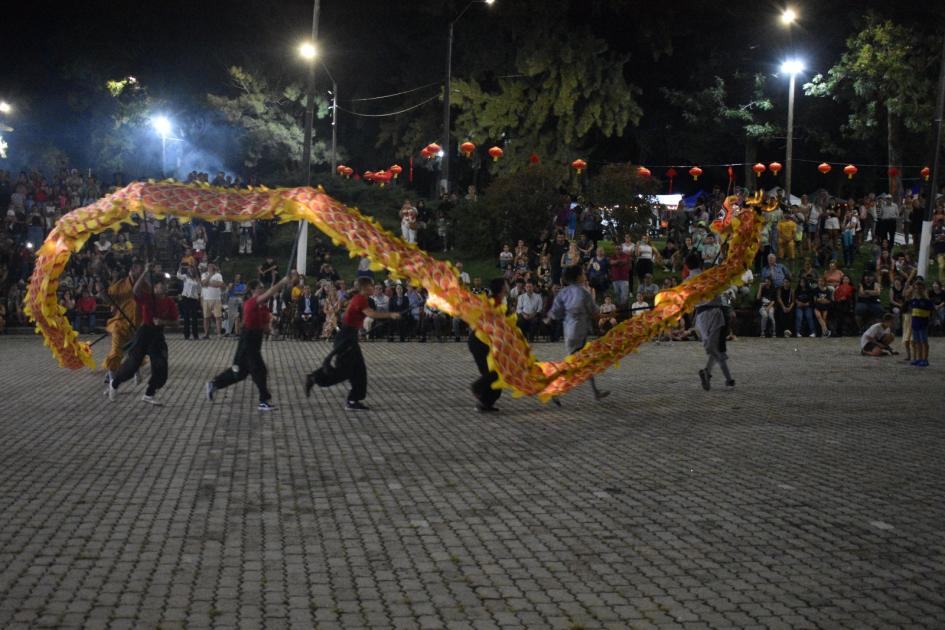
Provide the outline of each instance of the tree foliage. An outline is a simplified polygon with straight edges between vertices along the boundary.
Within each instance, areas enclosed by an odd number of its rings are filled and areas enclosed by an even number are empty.
[[[629,57],[610,52],[607,43],[583,29],[576,32],[556,23],[546,29],[534,29],[521,41],[514,63],[515,72],[486,83],[474,79],[453,81],[453,96],[461,112],[456,118],[454,127],[459,135],[478,143],[502,142],[507,156],[500,165],[502,170],[515,172],[528,169],[528,156],[534,152],[544,161],[566,163],[578,156],[589,154],[601,139],[622,136],[627,126],[637,124],[643,113],[634,96],[639,90],[625,81],[623,71]]]
[[[457,227],[456,234],[460,248],[481,255],[494,254],[502,243],[513,243],[520,238],[529,242],[535,237],[536,229],[551,221],[555,205],[562,197],[555,189],[562,176],[563,168],[546,165],[535,165],[517,173],[506,173],[496,178],[477,202],[463,202],[454,209],[454,217]]]
[[[260,74],[234,65],[228,71],[233,89],[229,95],[208,94],[207,99],[211,107],[218,112],[231,127],[239,132],[242,165],[257,172],[265,179],[286,179],[298,174],[303,156],[304,132],[305,90],[299,84],[273,85]],[[312,141],[312,164],[325,164],[329,158],[330,145],[321,139]],[[315,117],[324,119],[328,113],[328,101],[317,95]]]
[[[150,129],[149,116],[155,104],[147,89],[133,77],[108,80],[96,86],[97,95],[93,96],[93,103],[99,103],[103,111],[97,113],[106,115],[107,119],[102,128],[92,135],[92,148],[99,167],[111,172],[127,171],[130,167],[139,171],[148,160],[142,160],[142,133]]]
[[[803,86],[807,95],[830,97],[849,106],[850,112],[844,130],[857,138],[874,139],[886,135],[890,164],[900,163],[904,141],[903,132],[927,132],[931,121],[934,98],[934,72],[939,60],[937,48],[930,39],[900,24],[868,16],[864,27],[846,41],[846,50],[838,62],[827,71],[826,75],[819,74]]]
[[[640,177],[636,165],[628,164],[607,164],[589,182],[586,196],[590,203],[604,208],[606,216],[615,221],[618,231],[627,232],[642,233],[649,221],[651,214],[650,196],[658,190],[658,181],[651,177]]]

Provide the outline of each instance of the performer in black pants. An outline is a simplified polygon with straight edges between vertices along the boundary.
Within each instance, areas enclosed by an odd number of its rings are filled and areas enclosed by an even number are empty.
[[[344,379],[351,383],[351,388],[346,401],[346,410],[355,411],[370,409],[362,401],[366,397],[367,387],[367,374],[365,362],[359,346],[358,337],[367,316],[373,319],[400,319],[400,312],[380,312],[371,308],[368,298],[373,292],[373,279],[366,277],[359,277],[355,286],[355,291],[343,316],[340,329],[335,336],[332,354],[339,357],[340,364],[339,371]],[[319,380],[316,371],[307,375],[304,386],[308,397],[312,388]],[[341,378],[335,381],[340,382]]]
[[[159,404],[155,397],[157,390],[164,386],[167,380],[168,370],[168,350],[164,335],[164,325],[175,323],[178,319],[178,312],[175,302],[166,295],[166,288],[163,278],[157,276],[150,287],[148,279],[151,275],[151,265],[146,265],[145,270],[138,278],[133,287],[135,299],[140,308],[142,323],[137,329],[126,358],[108,384],[106,393],[110,401],[114,401],[119,386],[124,382],[134,378],[146,356],[151,362],[151,373],[146,392],[141,400],[150,404]]]
[[[271,403],[271,395],[267,386],[267,369],[261,354],[261,348],[264,335],[269,329],[271,316],[267,303],[269,299],[283,288],[290,278],[286,277],[267,289],[258,281],[249,282],[251,297],[244,301],[243,308],[241,333],[232,367],[223,371],[212,380],[206,384],[206,398],[212,402],[217,391],[239,382],[250,376],[258,389],[259,397],[258,410],[263,411],[270,411],[276,408]]]
[[[484,343],[476,337],[475,333],[471,329],[467,343],[468,347],[475,361],[481,376],[471,384],[471,390],[477,401],[476,409],[482,413],[499,411],[494,405],[501,396],[501,390],[492,389],[491,385],[499,379],[497,373],[489,368],[487,358],[490,349],[488,345]],[[489,290],[493,303],[498,306],[504,303],[508,289],[507,283],[504,278],[495,278],[490,283]]]

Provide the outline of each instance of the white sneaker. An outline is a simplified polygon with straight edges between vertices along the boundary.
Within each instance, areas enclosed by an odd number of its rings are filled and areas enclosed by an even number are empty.
[[[785,329],[784,332],[784,336],[787,337],[791,337],[792,335],[792,331],[789,329]]]
[[[814,333],[812,333],[808,336],[811,338],[816,338],[816,334]]]
[[[155,406],[161,406],[161,403],[157,400],[155,395],[148,395],[146,394],[142,396],[142,401]]]
[[[114,402],[116,398],[117,390],[113,385],[111,381],[107,387],[106,394],[110,402]]]
[[[133,377],[133,386],[137,386],[142,379],[140,377],[140,370],[136,371]]]

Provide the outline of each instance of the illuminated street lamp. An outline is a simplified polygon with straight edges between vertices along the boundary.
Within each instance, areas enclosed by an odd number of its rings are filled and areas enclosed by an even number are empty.
[[[794,23],[797,18],[797,14],[795,10],[789,7],[783,11],[780,18],[783,24],[788,26]]]
[[[317,50],[314,44],[310,42],[305,42],[299,46],[299,53],[301,57],[305,59],[310,61],[315,59],[317,55]]]
[[[162,178],[165,177],[166,151],[166,142],[172,131],[172,123],[165,115],[159,115],[152,118],[151,121],[152,125],[156,132],[160,135],[162,142],[161,170]]]
[[[8,114],[12,112],[12,106],[8,102],[4,101],[0,101],[0,113],[4,114]]]
[[[791,200],[792,164],[793,144],[794,106],[795,80],[796,75],[804,70],[803,63],[797,59],[790,59],[782,63],[781,71],[790,74],[788,111],[787,135],[785,169],[785,191],[786,203],[790,208]]]

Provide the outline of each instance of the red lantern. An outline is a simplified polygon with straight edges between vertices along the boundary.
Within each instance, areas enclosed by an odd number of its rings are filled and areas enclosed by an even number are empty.
[[[437,156],[441,151],[441,146],[435,143],[432,143],[427,146],[428,153],[432,156],[430,157]]]
[[[689,173],[692,177],[694,181],[698,181],[699,177],[702,175],[703,171],[700,167],[694,166],[688,170]]]
[[[817,167],[819,172],[824,175],[828,174],[832,169],[831,165],[825,162],[823,162]]]
[[[373,174],[373,180],[379,182],[380,187],[384,187],[385,184],[390,182],[393,177],[392,172],[388,171],[380,171]]]
[[[647,168],[644,166],[640,166],[638,169],[638,175],[641,177],[650,177],[651,175],[651,171]]]
[[[778,162],[771,162],[768,167],[772,173],[776,176],[777,176],[779,172],[782,168],[782,165]]]
[[[363,179],[370,182],[370,181],[374,181],[375,175],[375,173],[371,171],[365,171],[363,175]]]
[[[671,180],[675,178],[678,174],[676,170],[671,167],[665,172],[665,176]]]
[[[760,177],[767,169],[765,165],[759,162],[754,165],[752,169],[755,173],[757,177],[761,178]]]
[[[848,179],[852,180],[854,176],[858,171],[858,169],[854,164],[849,164],[844,167],[843,171],[848,177]]]
[[[475,144],[469,141],[466,141],[460,145],[460,149],[463,154],[468,158],[472,155],[476,148]]]
[[[923,167],[920,172],[920,173],[926,182],[929,181],[930,175],[930,171],[929,167]]]
[[[488,150],[488,154],[492,157],[493,161],[497,161],[504,155],[504,151],[498,146],[493,146]]]
[[[538,164],[540,162],[540,158],[539,157],[536,153],[532,153],[529,157],[529,163],[532,165]]]
[[[336,172],[341,175],[343,175],[345,170],[345,165],[338,165],[336,168]]]
[[[429,147],[424,147],[420,152],[422,157],[429,159],[433,157],[430,153],[429,151]]]
[[[395,164],[390,167],[389,171],[393,174],[393,178],[396,179],[402,171],[402,167],[399,164]]]
[[[577,174],[578,175],[582,174],[583,170],[585,170],[587,164],[583,159],[578,158],[571,163],[571,167],[574,168]]]
[[[898,168],[894,167],[890,167],[888,170],[888,176],[893,179],[899,176],[899,172]]]
[[[343,171],[343,175],[347,178],[350,178],[353,173],[354,173],[354,169],[352,168],[353,167],[345,166]]]

